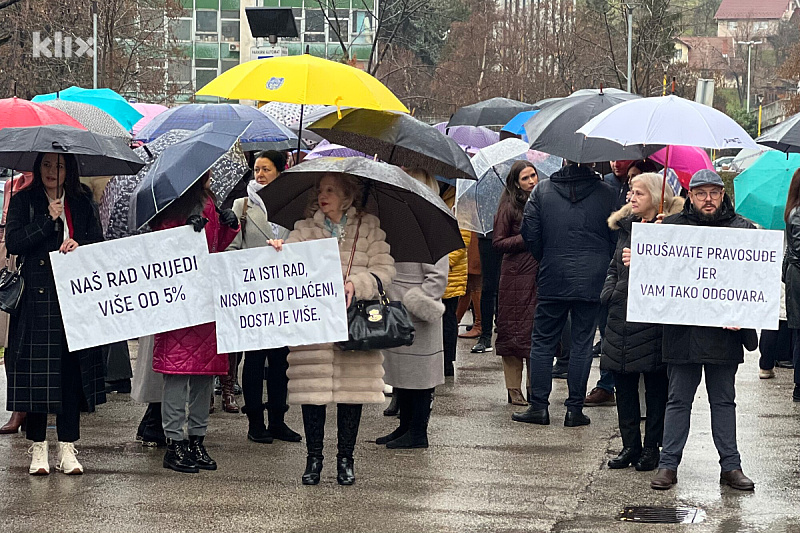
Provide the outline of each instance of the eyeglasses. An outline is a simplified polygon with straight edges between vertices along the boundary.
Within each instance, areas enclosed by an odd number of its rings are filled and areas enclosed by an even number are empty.
[[[710,191],[695,191],[691,193],[699,200],[706,200],[709,196],[713,200],[719,199],[723,194],[723,190],[714,190]]]

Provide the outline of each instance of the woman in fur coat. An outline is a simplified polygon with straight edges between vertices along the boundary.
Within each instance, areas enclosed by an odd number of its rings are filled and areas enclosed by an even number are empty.
[[[395,264],[397,272],[393,284],[385,289],[390,300],[402,302],[409,313],[415,328],[414,345],[384,350],[384,381],[393,387],[393,392],[399,412],[400,426],[388,435],[375,439],[377,444],[385,444],[389,449],[404,448],[428,448],[427,426],[430,416],[435,385],[444,384],[444,360],[442,318],[445,309],[442,298],[447,286],[450,259],[446,256],[434,264],[404,262]],[[410,169],[407,173],[439,194],[438,182],[424,169]]]
[[[288,359],[288,404],[301,404],[308,453],[306,469],[302,477],[302,484],[318,485],[323,462],[323,443],[327,404],[337,404],[338,451],[337,456],[337,480],[340,485],[352,485],[355,480],[353,454],[364,403],[384,403],[383,356],[381,350],[341,352],[332,344],[291,347]],[[348,307],[353,299],[366,300],[379,298],[376,275],[385,287],[389,287],[395,276],[394,261],[377,217],[363,212],[355,205],[361,194],[360,181],[346,175],[326,174],[319,179],[306,219],[297,222],[286,243],[303,242],[333,237],[338,239],[346,300]],[[284,241],[271,239],[270,244],[280,252]],[[356,237],[352,268],[347,276],[347,270]]]

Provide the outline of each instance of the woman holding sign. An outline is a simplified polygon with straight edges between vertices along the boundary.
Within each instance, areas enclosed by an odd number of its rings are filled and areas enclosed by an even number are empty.
[[[355,352],[340,352],[332,344],[293,347],[288,357],[289,367],[288,403],[301,404],[308,452],[306,469],[302,477],[302,484],[313,485],[319,484],[323,461],[323,443],[327,404],[337,403],[338,452],[337,457],[337,482],[341,485],[351,485],[355,482],[353,455],[364,402],[383,404],[383,354],[379,351]],[[376,275],[387,288],[392,282],[396,273],[393,259],[378,218],[370,214],[363,213],[356,203],[361,193],[359,181],[351,177],[337,174],[324,174],[316,184],[316,191],[308,210],[308,218],[297,222],[286,243],[293,243],[335,237],[339,244],[346,302],[348,307],[353,299],[374,299],[379,297]],[[269,242],[278,251],[282,250],[283,240],[274,240]],[[351,254],[353,258],[352,265],[348,271]]]
[[[629,268],[622,263],[623,248],[630,248],[633,223],[650,223],[656,221],[661,199],[662,177],[654,173],[643,173],[632,178],[630,183],[631,201],[608,218],[608,226],[618,232],[618,242],[601,295],[601,300],[609,305],[608,318],[600,365],[601,369],[613,371],[616,387],[618,419],[624,447],[619,455],[607,463],[610,469],[622,469],[634,464],[637,471],[652,471],[658,466],[660,454],[659,447],[662,441],[668,385],[666,366],[662,362],[662,324],[638,323],[627,316]],[[643,447],[640,426],[639,381],[641,373],[644,377],[646,406],[646,429]],[[680,212],[684,202],[682,198],[675,198],[671,189],[666,187],[664,201],[664,211],[667,215]]]
[[[228,355],[217,353],[215,323],[207,323],[154,335],[153,370],[164,375],[164,387],[161,405],[163,429],[167,440],[167,449],[162,465],[177,472],[197,473],[199,469],[216,470],[217,464],[209,455],[203,443],[209,421],[209,400],[213,393],[213,376],[228,374]],[[198,233],[205,228],[209,252],[214,253],[226,249],[238,233],[239,221],[232,210],[216,211],[213,194],[210,189],[211,178],[209,170],[177,199],[154,217],[150,225],[156,231],[190,224]],[[188,418],[188,440],[185,439],[183,427]]]
[[[72,155],[45,153],[38,156],[35,163],[33,183],[26,189],[14,194],[10,200],[6,228],[6,243],[9,254],[20,256],[21,271],[25,284],[17,314],[11,317],[9,343],[5,358],[8,376],[7,409],[27,413],[27,438],[33,442],[29,452],[32,457],[29,473],[33,475],[46,475],[50,471],[46,438],[47,418],[49,413],[57,414],[58,455],[56,469],[67,474],[83,474],[83,466],[77,461],[74,443],[80,438],[80,409],[92,412],[97,404],[105,403],[104,366],[100,347],[72,352],[68,350],[49,254],[53,252],[69,253],[79,246],[102,241],[102,231],[90,191],[79,182],[77,162]]]
[[[247,437],[251,441],[261,443],[272,443],[274,439],[290,442],[300,442],[301,436],[286,425],[284,419],[288,406],[286,402],[288,381],[286,377],[288,348],[279,348],[253,351],[245,353],[242,384],[245,403],[244,410],[248,418],[249,426]],[[283,153],[275,151],[265,151],[256,155],[253,172],[255,178],[248,183],[247,190],[248,196],[235,201],[232,208],[241,221],[241,230],[227,250],[249,249],[268,246],[268,241],[276,239],[275,231],[286,231],[269,222],[264,201],[257,195],[259,191],[278,177],[286,164],[286,157]],[[268,401],[266,405],[269,425],[265,427],[263,399],[265,366],[268,361],[267,386]],[[234,375],[229,371],[229,388],[232,389]]]

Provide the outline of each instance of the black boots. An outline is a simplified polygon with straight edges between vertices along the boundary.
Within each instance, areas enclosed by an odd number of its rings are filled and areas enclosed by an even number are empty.
[[[383,415],[388,417],[397,416],[399,411],[399,401],[398,396],[397,389],[393,388],[392,398],[388,407],[383,411]]]
[[[303,439],[300,434],[294,431],[285,424],[284,419],[286,413],[289,407],[285,404],[286,396],[284,393],[282,403],[276,405],[266,404],[268,415],[269,424],[267,430],[273,439],[289,442],[299,442]],[[268,397],[274,396],[268,388]]]
[[[642,452],[641,456],[635,464],[635,469],[638,471],[651,471],[656,469],[660,460],[660,451],[658,447],[645,447]]]
[[[163,467],[182,473],[198,473],[199,469],[198,465],[194,460],[188,449],[188,441],[174,441],[171,439],[167,439],[167,449],[163,461]]]
[[[352,485],[355,481],[353,454],[359,429],[362,410],[362,404],[337,404],[337,439],[338,443],[337,464],[337,482],[341,485]]]
[[[608,461],[608,467],[611,469],[623,469],[637,463],[642,455],[642,451],[640,448],[624,447],[623,449],[617,457]]]
[[[326,406],[310,405],[302,405],[302,411],[304,428],[306,437],[307,451],[307,460],[306,469],[302,477],[302,484],[307,485],[317,485],[320,480],[320,474],[323,464],[323,452],[324,431],[326,415]]]
[[[392,408],[393,403],[395,414],[399,413],[399,420],[400,424],[398,428],[386,436],[376,438],[376,444],[380,445],[384,445],[404,435],[409,430],[412,412],[409,406],[410,397],[408,389],[394,388],[393,390],[392,404],[384,412],[385,416],[387,411]]]
[[[209,455],[204,445],[204,436],[189,436],[189,444],[188,451],[194,461],[199,469],[208,470],[217,470],[217,464]]]
[[[408,427],[408,431],[394,439],[386,443],[387,448],[394,449],[427,448],[428,444],[427,430],[431,411],[434,389],[413,390],[404,390],[403,394],[408,396],[408,401],[402,403],[403,408],[411,413],[405,416],[411,420],[407,421]],[[401,426],[398,431],[402,428],[404,415],[401,409]]]
[[[163,431],[161,411],[161,403],[150,403],[147,408],[138,428],[136,438],[143,446],[152,447],[162,447],[168,445]]]

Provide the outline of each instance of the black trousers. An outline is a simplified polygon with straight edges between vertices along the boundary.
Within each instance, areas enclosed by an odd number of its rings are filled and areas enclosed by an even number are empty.
[[[459,297],[454,297],[441,300],[445,306],[445,311],[442,319],[443,335],[443,343],[445,367],[451,367],[456,359],[456,353],[458,337],[458,322],[456,313]]]
[[[759,361],[759,365],[760,369],[769,370],[774,368],[776,361],[793,360],[792,347],[792,334],[787,321],[780,320],[778,330],[762,330],[759,345],[760,356]]]
[[[640,427],[641,417],[639,398],[639,389],[640,373],[623,373],[613,372],[616,386],[616,397],[619,426],[624,447],[636,449],[642,449],[642,440]],[[665,412],[668,396],[668,378],[666,366],[657,372],[644,373],[646,409],[646,415],[644,447],[656,448],[661,445],[663,438]]]
[[[482,274],[481,306],[482,333],[480,340],[486,345],[491,343],[494,327],[494,322],[496,311],[501,267],[503,255],[492,248],[492,239],[478,236],[478,243]]]
[[[77,354],[68,351],[66,344],[63,344],[61,352],[61,411],[56,418],[57,434],[59,442],[76,442],[80,437],[80,406],[84,399],[81,374],[80,361]],[[46,440],[47,419],[48,413],[28,413],[27,417],[26,438],[34,442],[42,442]]]
[[[286,402],[287,396],[288,379],[286,373],[288,366],[287,357],[289,353],[288,348],[278,348],[245,352],[242,380],[243,395],[245,403],[245,410],[249,420],[264,425],[263,404],[264,380],[266,376],[268,401],[266,405],[271,423],[283,421],[287,406]],[[265,377],[265,363],[269,364]]]
[[[106,362],[106,382],[113,382],[133,378],[128,345],[126,340],[119,342],[110,344],[102,347],[103,352]]]

